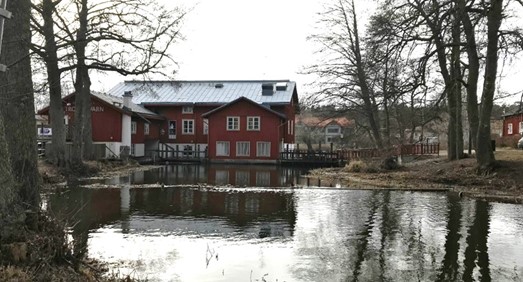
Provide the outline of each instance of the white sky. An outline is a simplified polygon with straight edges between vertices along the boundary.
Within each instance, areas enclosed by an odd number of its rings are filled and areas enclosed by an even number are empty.
[[[301,97],[308,92],[306,84],[311,82],[312,77],[299,74],[305,66],[315,63],[314,44],[305,39],[312,34],[318,18],[317,13],[323,10],[322,4],[325,0],[161,0],[167,5],[189,7],[195,7],[186,18],[182,30],[185,40],[174,45],[171,51],[179,64],[174,78],[180,80],[247,80],[270,79],[289,79],[297,82]],[[517,66],[505,66],[504,74],[512,74],[501,82],[507,92],[520,92],[523,88],[519,83],[513,83],[523,76],[521,68]],[[112,74],[93,77],[93,90],[106,91],[119,82],[134,78]],[[356,0],[357,12],[362,15],[370,14],[375,1],[365,0]],[[519,101],[520,95],[510,100]]]
[[[187,0],[175,1],[163,0],[166,4],[175,5],[181,3],[187,7],[195,6],[185,20],[182,30],[185,40],[174,45],[171,51],[179,64],[174,78],[180,80],[247,80],[270,79],[288,79],[298,81],[298,91],[303,92],[303,86],[305,82],[299,73],[304,66],[313,63],[313,50],[312,43],[306,41],[306,37],[310,34],[315,23],[316,12],[321,10],[321,1],[311,0],[203,0],[195,1]],[[108,77],[100,77],[98,83],[93,83],[93,88],[98,84],[104,90],[113,86],[104,82]],[[113,75],[108,79],[115,84],[121,81],[133,78]]]

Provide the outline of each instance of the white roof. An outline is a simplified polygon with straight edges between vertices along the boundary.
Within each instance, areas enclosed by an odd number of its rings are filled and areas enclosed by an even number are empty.
[[[261,104],[286,104],[291,102],[293,93],[296,87],[296,83],[288,80],[254,80],[252,81],[126,81],[120,83],[107,92],[109,95],[121,97],[127,91],[131,91],[133,96],[132,101],[137,104],[219,104],[228,103],[242,96]],[[262,96],[262,84],[265,89],[269,85],[274,85],[272,94],[265,93]]]
[[[123,109],[123,99],[120,95],[120,97],[116,97],[111,95],[104,94],[99,92],[91,91],[91,94],[112,105],[118,108]],[[131,103],[130,106],[131,111],[136,113],[149,115],[158,116],[157,114],[147,109],[146,109],[139,105],[134,104],[136,103]]]

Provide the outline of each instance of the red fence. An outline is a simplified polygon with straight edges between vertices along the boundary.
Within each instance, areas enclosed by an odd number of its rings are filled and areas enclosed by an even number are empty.
[[[435,144],[434,144],[415,143],[417,144],[407,144],[401,145],[399,146],[400,154],[403,155],[439,155],[439,143]]]
[[[342,149],[334,151],[314,151],[314,152],[298,150],[287,150],[280,153],[280,160],[285,161],[310,162],[319,161],[335,162],[340,161],[348,161],[356,159],[366,159],[380,157],[388,157],[394,155],[439,155],[439,144],[428,144],[418,143],[416,144],[407,144],[395,146],[393,149],[387,150],[370,148],[372,149]]]

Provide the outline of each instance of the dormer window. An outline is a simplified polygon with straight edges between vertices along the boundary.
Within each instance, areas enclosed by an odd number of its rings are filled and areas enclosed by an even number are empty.
[[[192,114],[193,112],[193,106],[183,106],[182,109],[182,113],[185,114]]]

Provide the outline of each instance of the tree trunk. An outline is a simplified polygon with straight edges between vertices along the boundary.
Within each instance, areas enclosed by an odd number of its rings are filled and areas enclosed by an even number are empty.
[[[490,119],[493,106],[493,101],[495,89],[496,81],[498,57],[498,34],[502,19],[502,0],[492,0],[488,15],[487,23],[488,29],[488,37],[485,70],[485,76],[484,80],[480,116],[478,130],[476,155],[478,167],[478,173],[489,173],[493,168],[495,160],[491,143]]]
[[[354,2],[353,0],[351,3],[351,10],[353,19],[352,22],[353,39],[351,44],[353,49],[356,66],[358,85],[360,87],[362,99],[364,103],[364,108],[375,144],[375,147],[382,148],[383,144],[380,129],[380,124],[376,105],[372,101],[370,89],[367,82],[367,75],[361,53],[360,41],[358,32],[359,32]],[[345,19],[347,27],[350,25],[347,18]]]
[[[0,61],[9,67],[6,73],[0,73],[0,97],[2,97],[1,112],[4,121],[5,133],[14,180],[20,184],[20,197],[25,209],[40,210],[40,186],[37,166],[36,135],[36,126],[31,66],[29,50],[31,40],[30,19],[31,0],[26,0],[8,1],[7,9],[13,13],[13,18],[5,21],[4,38]]]
[[[52,137],[51,150],[48,158],[51,162],[60,167],[65,167],[67,163],[65,158],[66,136],[64,121],[64,111],[62,103],[61,78],[61,71],[59,70],[57,54],[57,47],[55,39],[53,13],[55,5],[52,0],[43,0],[42,5],[42,15],[44,22],[44,27],[43,27],[46,44],[45,45],[45,61],[47,69],[50,99],[50,108],[49,110],[52,129]]]
[[[76,94],[75,97],[75,114],[73,140],[73,151],[71,160],[75,167],[79,168],[83,167],[83,159],[91,157],[92,147],[92,143],[91,114],[90,109],[91,105],[90,92],[90,81],[86,64],[85,57],[87,41],[86,42],[87,26],[87,17],[88,13],[87,6],[87,0],[81,0],[81,10],[79,13],[79,27],[74,48],[75,48],[77,59],[76,80],[74,84]]]
[[[463,28],[466,35],[466,39],[467,43],[466,47],[468,59],[468,75],[466,87],[467,91],[467,110],[469,126],[469,132],[472,142],[472,148],[476,148],[476,138],[478,131],[479,116],[478,109],[478,103],[477,90],[479,74],[479,60],[476,41],[475,38],[475,29],[466,10],[466,5],[465,0],[456,0],[459,11],[459,15],[463,24]]]
[[[451,52],[450,75],[447,88],[449,115],[450,116],[449,125],[448,158],[451,160],[461,159],[463,156],[463,152],[464,146],[463,141],[462,118],[461,87],[461,75],[460,56],[461,52],[460,47],[460,22],[457,12],[454,16],[452,31],[452,40],[453,46]]]

